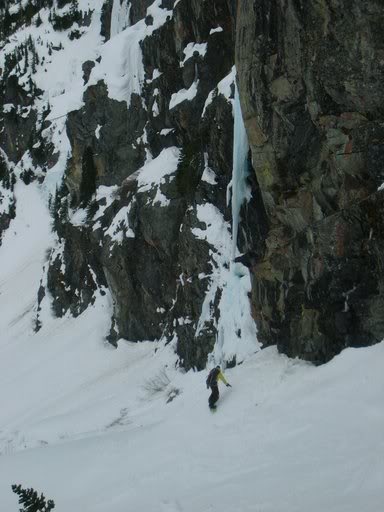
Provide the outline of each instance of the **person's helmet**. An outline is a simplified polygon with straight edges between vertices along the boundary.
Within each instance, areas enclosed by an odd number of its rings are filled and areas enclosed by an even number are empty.
[[[221,369],[220,365],[217,365],[216,368],[217,369],[221,371]]]

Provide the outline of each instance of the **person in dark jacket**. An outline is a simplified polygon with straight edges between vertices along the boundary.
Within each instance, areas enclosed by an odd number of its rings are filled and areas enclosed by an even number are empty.
[[[209,374],[206,382],[207,386],[207,389],[211,388],[211,394],[208,399],[209,407],[214,410],[217,406],[215,405],[219,398],[218,380],[220,380],[228,387],[232,387],[227,381],[224,375],[221,370],[220,366],[217,366],[211,370]]]

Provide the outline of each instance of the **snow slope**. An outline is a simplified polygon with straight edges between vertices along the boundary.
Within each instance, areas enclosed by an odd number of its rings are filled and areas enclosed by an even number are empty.
[[[233,247],[229,226],[210,205],[198,206],[198,217],[208,228],[194,231],[195,237],[209,240],[217,250],[213,257],[217,266],[203,307],[201,326],[207,317],[218,286],[222,288],[218,341],[210,363],[236,355],[244,363],[225,372],[233,389],[223,389],[217,412],[208,411],[204,373],[178,371],[172,345],[120,341],[118,350],[105,343],[112,311],[111,298],[106,290],[99,294],[94,305],[78,318],[53,319],[49,310],[49,296],[42,303],[43,328],[37,333],[33,333],[37,312],[37,290],[45,276],[43,268],[51,250],[61,251],[53,234],[45,200],[61,180],[70,147],[65,131],[65,114],[82,105],[83,83],[81,64],[86,60],[102,57],[91,73],[90,84],[105,77],[111,96],[129,103],[131,93],[140,91],[144,77],[139,42],[172,15],[156,0],[150,8],[155,25],[147,27],[142,20],[130,28],[123,23],[130,3],[114,0],[112,39],[104,45],[100,33],[101,0],[80,0],[79,8],[95,10],[92,24],[86,28],[78,46],[66,36],[47,29],[48,11],[42,13],[43,26],[20,29],[3,50],[0,61],[30,35],[42,42],[37,48],[40,60],[35,79],[46,92],[35,108],[41,113],[49,100],[51,125],[45,132],[46,141],[52,141],[60,157],[45,179],[44,188],[16,183],[17,214],[3,238],[0,257],[0,511],[18,510],[17,498],[10,489],[13,482],[37,489],[55,501],[57,512],[217,512],[362,512],[380,512],[384,496],[384,415],[382,405],[384,344],[361,350],[349,349],[320,369],[280,355],[272,348],[257,352],[255,325],[247,315],[249,276],[240,265],[227,265]],[[142,187],[159,184],[166,174],[152,176],[156,159],[141,170],[140,183]],[[218,85],[217,92],[228,97],[235,70]],[[160,161],[175,162],[176,149],[170,148],[159,156]],[[174,103],[193,96],[194,88],[174,94]],[[124,220],[125,211],[118,214],[110,231]],[[55,44],[54,58],[50,58],[47,42]],[[98,189],[107,199],[114,190]],[[215,90],[207,98],[206,109],[214,96]],[[163,172],[172,173],[175,166],[169,165]],[[233,332],[242,334],[232,340]],[[241,201],[245,194],[238,190]]]
[[[37,186],[16,186],[17,214],[4,238],[0,253],[0,404],[0,510],[17,510],[17,497],[11,492],[11,483],[35,488],[55,500],[57,512],[126,512],[130,510],[152,512],[231,512],[235,510],[255,512],[379,512],[384,496],[384,414],[382,406],[384,343],[365,349],[348,349],[327,365],[318,368],[280,355],[272,348],[260,351],[225,373],[233,388],[223,388],[218,410],[212,414],[207,407],[208,392],[205,388],[205,374],[176,370],[173,349],[148,342],[138,344],[121,341],[117,350],[104,343],[104,336],[108,330],[111,304],[108,294],[99,296],[94,306],[77,318],[50,319],[36,335],[32,331],[35,299],[32,292],[37,287],[46,253],[52,242],[48,215]]]

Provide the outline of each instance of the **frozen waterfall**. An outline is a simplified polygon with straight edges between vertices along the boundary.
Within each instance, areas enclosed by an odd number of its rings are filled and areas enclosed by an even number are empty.
[[[232,216],[233,220],[232,233],[232,250],[231,259],[233,260],[236,256],[238,232],[240,217],[240,212],[241,206],[245,199],[249,199],[249,192],[246,181],[246,177],[248,172],[248,152],[249,148],[247,136],[243,120],[238,90],[237,85],[235,81],[234,123],[233,165],[233,171],[231,184],[232,192]]]
[[[111,17],[111,38],[118,34],[122,31],[129,26],[129,18],[131,6],[131,2],[128,0],[114,0]]]
[[[208,360],[208,367],[218,364],[234,364],[243,361],[252,354],[259,350],[256,326],[251,314],[249,296],[251,285],[249,270],[240,263],[234,263],[237,251],[237,241],[240,218],[240,211],[242,204],[250,199],[250,190],[247,184],[246,179],[248,172],[248,155],[249,145],[243,120],[238,91],[235,82],[233,171],[231,183],[228,192],[232,191],[232,238],[228,245],[227,258],[230,258],[230,268],[221,268],[222,294],[219,307],[220,315],[217,326],[217,340],[213,351]]]

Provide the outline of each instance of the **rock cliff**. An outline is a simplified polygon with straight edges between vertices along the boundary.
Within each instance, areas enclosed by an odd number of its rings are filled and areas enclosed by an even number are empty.
[[[236,61],[243,112],[252,154],[252,162],[262,199],[251,222],[265,222],[265,235],[242,249],[251,252],[252,298],[260,339],[266,344],[277,343],[280,349],[291,356],[298,356],[320,363],[328,360],[346,346],[356,346],[381,340],[384,334],[383,311],[383,194],[381,187],[384,177],[383,114],[384,40],[381,28],[384,18],[383,6],[380,1],[302,0],[246,0],[239,3],[236,48]]]
[[[203,369],[211,357],[230,365],[240,361],[245,353],[256,349],[256,322],[259,342],[276,345],[285,353],[322,364],[345,347],[374,343],[384,337],[383,305],[383,201],[381,187],[384,180],[383,76],[384,68],[383,8],[380,1],[310,0],[214,0],[35,0],[21,4],[10,0],[0,10],[2,47],[0,158],[0,236],[17,211],[13,185],[19,180],[40,183],[48,193],[56,238],[43,271],[37,298],[35,329],[44,328],[42,311],[49,306],[57,315],[80,314],[95,301],[98,294],[111,294],[112,308],[109,341],[117,347],[119,340],[162,340],[175,346],[182,367]],[[232,263],[231,207],[235,62],[239,93],[250,149],[249,168],[236,243],[242,254]],[[227,353],[225,339],[239,339],[239,351]]]
[[[93,303],[98,293],[111,293],[113,312],[109,341],[116,345],[121,337],[130,340],[166,340],[173,343],[184,368],[204,368],[217,339],[220,299],[225,279],[219,276],[228,271],[230,253],[222,248],[230,241],[231,213],[226,198],[232,172],[234,69],[234,20],[231,5],[227,0],[202,1],[112,0],[94,2],[65,0],[58,2],[32,2],[36,7],[29,14],[10,1],[12,19],[32,27],[32,35],[28,43],[15,48],[5,33],[6,71],[2,84],[6,93],[4,101],[6,115],[0,142],[9,160],[9,173],[22,175],[21,160],[32,172],[30,179],[45,182],[58,170],[63,174],[51,196],[51,210],[58,243],[52,249],[41,280],[36,320],[36,329],[43,328],[41,311],[49,301],[56,315],[80,314]],[[38,80],[39,72],[51,73],[55,59],[63,58],[71,44],[82,56],[80,75],[78,62],[72,55],[68,57],[68,73],[74,73],[70,84],[60,83],[61,90],[45,90],[46,84]],[[96,50],[86,42],[96,26]],[[59,35],[59,43],[51,46],[40,27],[54,39]],[[14,114],[15,110],[25,109],[25,120]],[[82,93],[74,100],[74,81]],[[48,56],[40,50],[39,44],[49,46]]]

